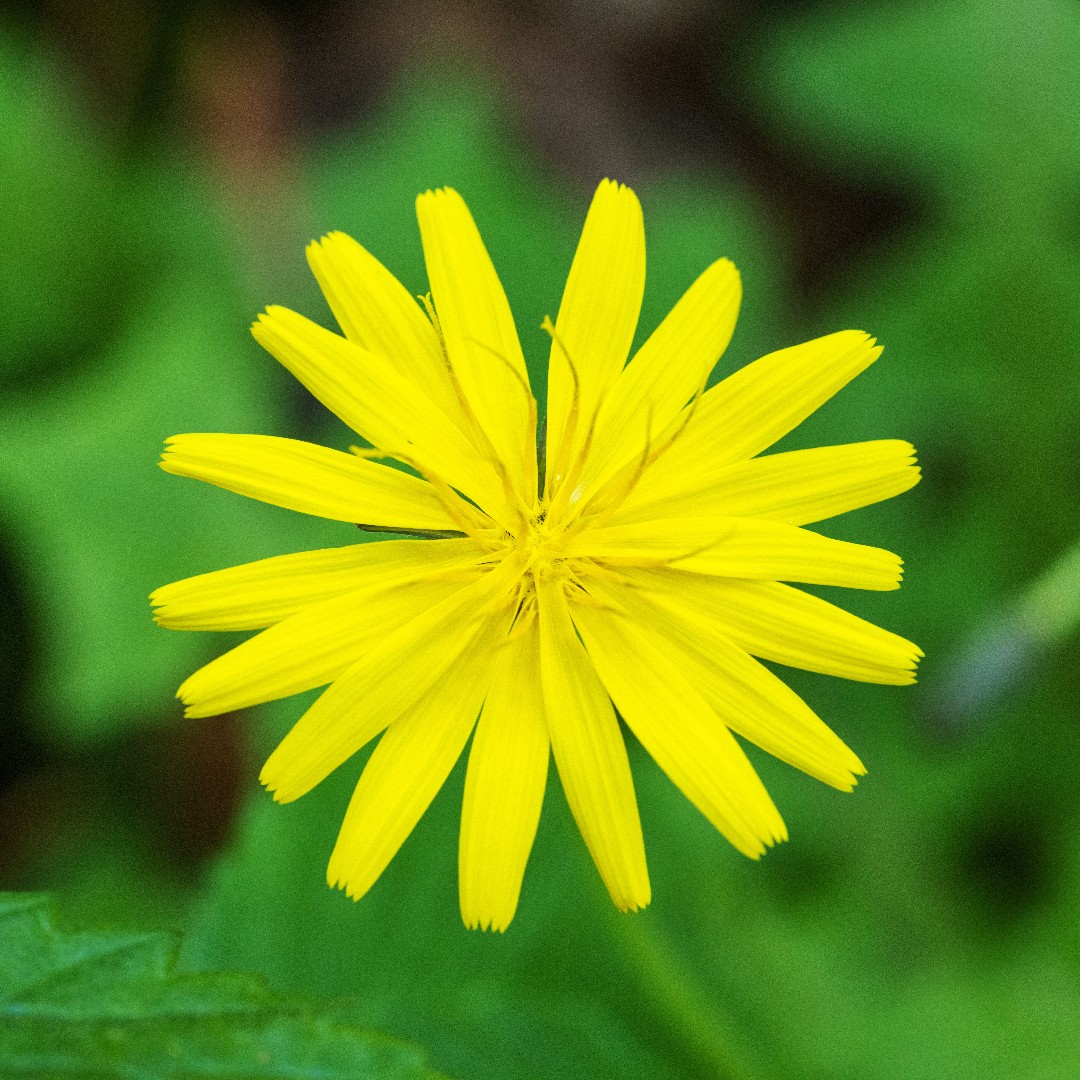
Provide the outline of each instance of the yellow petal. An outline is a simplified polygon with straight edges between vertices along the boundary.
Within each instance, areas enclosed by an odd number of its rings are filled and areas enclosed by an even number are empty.
[[[431,484],[400,471],[335,450],[296,440],[270,436],[225,434],[183,434],[169,438],[160,465],[166,472],[197,479],[258,500],[319,517],[393,529],[460,530],[460,523],[448,514]]]
[[[696,473],[676,477],[649,470],[612,519],[612,523],[625,523],[657,517],[719,515],[768,519],[795,525],[814,523],[897,495],[913,487],[921,477],[911,444],[900,440],[883,440],[786,452],[732,464],[714,474],[706,486],[698,486]]]
[[[295,725],[269,757],[259,778],[279,802],[291,802],[306,793],[426,694],[433,689],[468,646],[480,624],[502,615],[491,606],[500,600],[508,609],[510,580],[505,564],[425,609],[406,622],[381,626],[378,640],[320,696]]]
[[[509,611],[502,619],[492,620],[476,634],[436,688],[423,697],[391,724],[369,759],[353,795],[327,868],[328,884],[344,889],[353,900],[362,897],[379,877],[439,791],[464,748],[481,707],[492,675],[492,661],[506,635],[510,619]]]
[[[549,736],[558,771],[569,805],[588,848],[614,903],[622,910],[636,910],[648,904],[651,896],[641,828],[627,753],[612,705],[575,631],[559,584],[542,581],[539,596],[540,666]]]
[[[264,628],[300,612],[311,605],[350,592],[377,586],[395,585],[478,563],[486,554],[471,539],[391,540],[283,555],[192,577],[159,588],[150,595],[156,623],[172,629],[234,631]]]
[[[671,484],[689,483],[705,489],[725,466],[754,457],[793,429],[857,375],[868,367],[882,352],[871,337],[861,331],[843,331],[769,354],[742,368],[706,392],[694,408],[693,415],[677,439],[649,469]]]
[[[614,588],[602,582],[590,583],[590,593],[620,608],[637,627],[647,627],[655,635],[641,646],[656,653],[647,661],[651,671],[663,671],[664,678],[677,679],[682,693],[689,684],[729,728],[780,759],[841,790],[850,790],[865,769],[855,754],[783,682],[705,622],[683,618],[654,596],[647,596],[633,588]],[[656,723],[666,724],[670,712],[666,711]],[[608,669],[602,668],[606,682]]]
[[[547,486],[550,491],[559,462],[566,468],[580,449],[601,401],[624,367],[639,318],[645,278],[645,240],[641,206],[632,190],[609,180],[603,180],[594,195],[563,294],[550,355],[548,375]],[[568,418],[574,430],[567,431]]]
[[[277,306],[268,308],[252,326],[253,336],[327,407],[374,446],[417,467],[422,472],[439,476],[494,516],[506,522],[505,493],[490,460],[479,454],[459,428],[407,379],[397,372],[391,360],[370,352],[290,310]]]
[[[884,591],[898,588],[903,566],[898,556],[878,548],[831,539],[805,529],[770,521],[718,517],[714,518],[674,518],[585,530],[571,539],[566,550],[568,555],[587,556],[618,565],[657,566],[669,565],[699,573],[726,577],[788,581]]]
[[[419,195],[416,206],[429,281],[449,360],[471,408],[499,458],[504,463],[515,491],[530,508],[536,495],[536,451],[534,442],[530,445],[530,395],[527,372],[516,329],[503,288],[469,210],[458,193],[447,188]]]
[[[434,402],[441,411],[467,432],[459,402],[448,373],[437,333],[416,299],[381,263],[355,240],[341,232],[334,232],[307,246],[309,264],[345,336],[365,349],[392,361],[394,369]]]
[[[699,276],[626,367],[607,396],[597,418],[596,431],[582,487],[595,489],[629,461],[640,459],[647,446],[658,439],[704,382],[732,338],[742,293],[739,274],[731,262],[720,259]]]
[[[689,624],[706,626],[754,656],[791,666],[839,677],[875,683],[901,685],[915,682],[915,668],[922,652],[915,644],[817,597],[780,583],[708,577],[674,569],[643,570],[627,568],[624,575],[653,600]]]
[[[625,615],[580,604],[573,606],[573,619],[604,685],[626,723],[672,781],[738,850],[755,859],[769,846],[788,837],[783,821],[760,779],[730,732],[683,672],[678,658],[652,642],[652,624],[639,625]]]
[[[495,658],[492,681],[471,746],[462,813],[459,861],[459,887],[462,916],[467,927],[504,931],[511,922],[517,907],[524,872],[537,830],[548,772],[549,742],[544,714],[538,661],[539,645],[535,622],[514,632]]]
[[[458,580],[438,578],[363,588],[310,606],[253,637],[199,669],[182,684],[178,692],[189,717],[210,716],[289,696],[326,684],[341,675],[394,630],[420,616],[462,588],[462,583],[479,576],[479,571],[463,570]]]

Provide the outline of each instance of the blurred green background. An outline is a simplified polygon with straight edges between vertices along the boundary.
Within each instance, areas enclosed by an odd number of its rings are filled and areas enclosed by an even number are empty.
[[[0,888],[50,890],[68,926],[175,930],[187,970],[261,972],[276,991],[352,1000],[363,1025],[420,1044],[435,1069],[458,1078],[756,1077],[782,1080],[1080,1076],[1080,681],[1070,608],[1080,591],[1076,563],[1037,589],[1080,536],[1080,13],[1075,0],[685,1],[202,3],[54,0],[0,4],[0,196]],[[539,393],[546,353],[540,318],[555,312],[590,195],[605,174],[633,185],[644,204],[649,262],[643,333],[713,258],[730,255],[744,274],[744,313],[720,375],[772,349],[846,327],[870,330],[887,346],[883,360],[783,443],[788,447],[901,436],[917,444],[926,479],[910,496],[828,523],[825,532],[898,550],[908,567],[900,593],[842,596],[844,605],[919,642],[928,653],[918,687],[893,689],[783,672],[870,767],[854,795],[842,796],[751,749],[793,837],[757,864],[741,858],[681,797],[636,744],[631,746],[655,894],[646,914],[620,917],[605,896],[553,776],[517,919],[503,938],[464,931],[456,907],[456,834],[464,769],[459,769],[385,876],[359,905],[324,886],[324,867],[360,763],[354,761],[296,805],[275,807],[255,781],[262,757],[303,709],[298,700],[207,721],[183,721],[172,694],[183,677],[235,639],[161,631],[151,623],[146,593],[169,580],[277,553],[356,541],[349,527],[305,519],[161,473],[155,464],[163,438],[181,431],[261,432],[347,445],[347,435],[249,339],[248,320],[272,301],[330,320],[305,267],[303,244],[332,228],[352,232],[418,293],[426,286],[412,200],[425,187],[451,183],[468,199],[507,289]]]

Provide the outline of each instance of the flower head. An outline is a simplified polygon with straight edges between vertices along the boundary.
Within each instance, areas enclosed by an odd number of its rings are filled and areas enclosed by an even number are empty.
[[[765,356],[705,392],[706,380],[733,333],[741,293],[738,272],[724,259],[706,269],[627,364],[645,283],[644,230],[639,202],[628,188],[604,180],[594,197],[550,337],[547,422],[539,439],[537,410],[507,299],[465,202],[450,189],[424,193],[416,203],[431,292],[418,303],[369,252],[340,232],[309,246],[309,261],[341,328],[337,335],[284,308],[270,307],[252,327],[258,341],[371,446],[348,453],[269,435],[187,434],[169,439],[161,467],[276,505],[405,537],[281,556],[169,584],[152,594],[159,624],[180,629],[262,631],[193,674],[178,690],[190,716],[211,715],[329,685],[267,760],[260,778],[280,802],[300,798],[377,735],[330,858],[328,880],[358,899],[374,883],[431,802],[471,738],[460,838],[460,897],[466,924],[502,930],[513,917],[544,796],[550,750],[574,817],[615,904],[633,910],[650,902],[650,887],[632,778],[618,715],[683,792],[738,849],[754,859],[786,835],[785,824],[732,732],[835,787],[850,791],[864,766],[807,705],[754,657],[856,680],[901,684],[913,681],[919,648],[787,583],[888,590],[899,587],[901,560],[884,550],[828,539],[804,526],[903,492],[919,479],[910,444],[889,440],[758,456],[878,357],[880,349],[863,333],[848,330]]]

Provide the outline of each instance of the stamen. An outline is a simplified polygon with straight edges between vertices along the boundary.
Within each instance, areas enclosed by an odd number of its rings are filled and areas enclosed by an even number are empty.
[[[575,603],[610,613],[625,614],[625,610],[614,602],[609,600],[603,600],[592,595],[578,579],[572,573],[569,578],[561,582],[562,590],[567,601],[573,600]]]
[[[624,574],[620,573],[612,567],[598,562],[590,558],[582,561],[581,572],[587,576],[593,576],[627,588],[640,588],[640,584]]]
[[[538,614],[535,593],[530,593],[522,602],[507,639],[507,643],[524,635],[536,620]]]
[[[537,493],[538,501],[542,504],[544,499],[546,484],[547,425],[547,418],[546,413],[540,420],[537,435]]]
[[[706,544],[674,555],[661,558],[652,558],[629,556],[605,555],[604,559],[616,565],[642,569],[673,568],[678,563],[715,549],[720,546],[727,536],[716,539]]]
[[[693,418],[705,390],[710,372],[706,372],[691,400],[669,427],[670,434],[650,450],[649,420],[647,420],[646,450],[628,477],[629,462],[583,504],[582,511],[598,499],[602,500],[598,512],[588,520],[589,527],[595,527],[609,520],[633,490],[646,471],[670,449],[684,432]]]
[[[467,535],[461,531],[445,530],[430,530],[393,526],[374,525],[360,522],[354,524],[357,528],[365,532],[374,533],[393,533],[423,539],[445,539],[460,538]]]
[[[585,438],[564,475],[558,467],[555,472],[555,479],[561,481],[551,507],[552,516],[558,518],[566,513],[577,490],[577,485],[586,466],[597,426],[599,404],[590,416]],[[578,409],[580,389],[576,371],[564,344],[555,334],[554,328],[546,317],[543,328],[547,329],[564,354],[574,378],[574,398],[571,405],[571,415],[573,419],[573,431],[568,417],[567,431],[560,449],[560,465],[564,453],[568,453],[580,416]]]
[[[529,511],[516,491],[503,462],[471,406],[458,379],[448,352],[438,316],[429,293],[418,297],[425,309],[438,337],[442,358],[460,407],[471,429],[474,443],[484,449],[483,457],[492,466],[500,480],[509,507],[516,510],[522,518],[522,524],[527,524]],[[533,440],[535,435],[536,403],[533,399],[531,412],[533,425]]]
[[[607,521],[636,486],[651,462],[651,406],[646,413],[646,438],[643,452],[634,469],[625,477],[628,466],[615,475],[609,483],[588,498],[580,509],[578,518],[567,530],[567,537],[587,527],[595,528]],[[608,498],[591,517],[586,518],[583,513],[597,497],[607,491],[609,492]],[[622,486],[614,488],[615,495],[610,493],[611,484],[623,476]]]
[[[469,520],[464,511],[470,508],[470,504],[459,498],[447,482],[431,470],[427,469],[409,455],[396,451],[392,455],[379,450],[351,446],[349,451],[360,457],[368,459],[393,457],[412,467],[433,486],[437,497],[447,512],[461,527],[464,533],[480,543],[484,543],[482,533],[488,531],[485,524]],[[486,521],[491,520],[484,515]]]
[[[503,364],[515,378],[524,393],[529,413],[529,427],[526,445],[535,447],[538,424],[538,408],[536,400],[527,381],[512,363],[504,356],[491,346],[475,338],[470,337],[470,342],[488,352]],[[528,508],[521,504],[528,516]]]
[[[503,612],[509,604],[518,609],[515,620],[519,617],[521,607],[527,598],[522,595],[524,578],[520,553],[512,548],[497,563],[493,568],[492,573],[503,576],[508,591],[496,593],[481,610],[481,616],[487,617]]]
[[[549,316],[545,315],[540,328],[548,333],[563,356],[571,374],[573,386],[571,402],[559,447],[558,456],[554,464],[553,479],[554,483],[561,483],[566,466],[565,456],[570,453],[570,448],[576,435],[580,412],[580,381],[577,370],[566,347]]]

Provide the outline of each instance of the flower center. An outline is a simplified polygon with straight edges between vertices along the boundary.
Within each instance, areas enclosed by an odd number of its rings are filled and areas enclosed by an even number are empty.
[[[566,560],[562,553],[564,528],[560,527],[553,528],[547,516],[546,508],[542,507],[513,541],[516,550],[523,563],[523,574],[530,574],[535,577],[546,576],[560,567]]]

